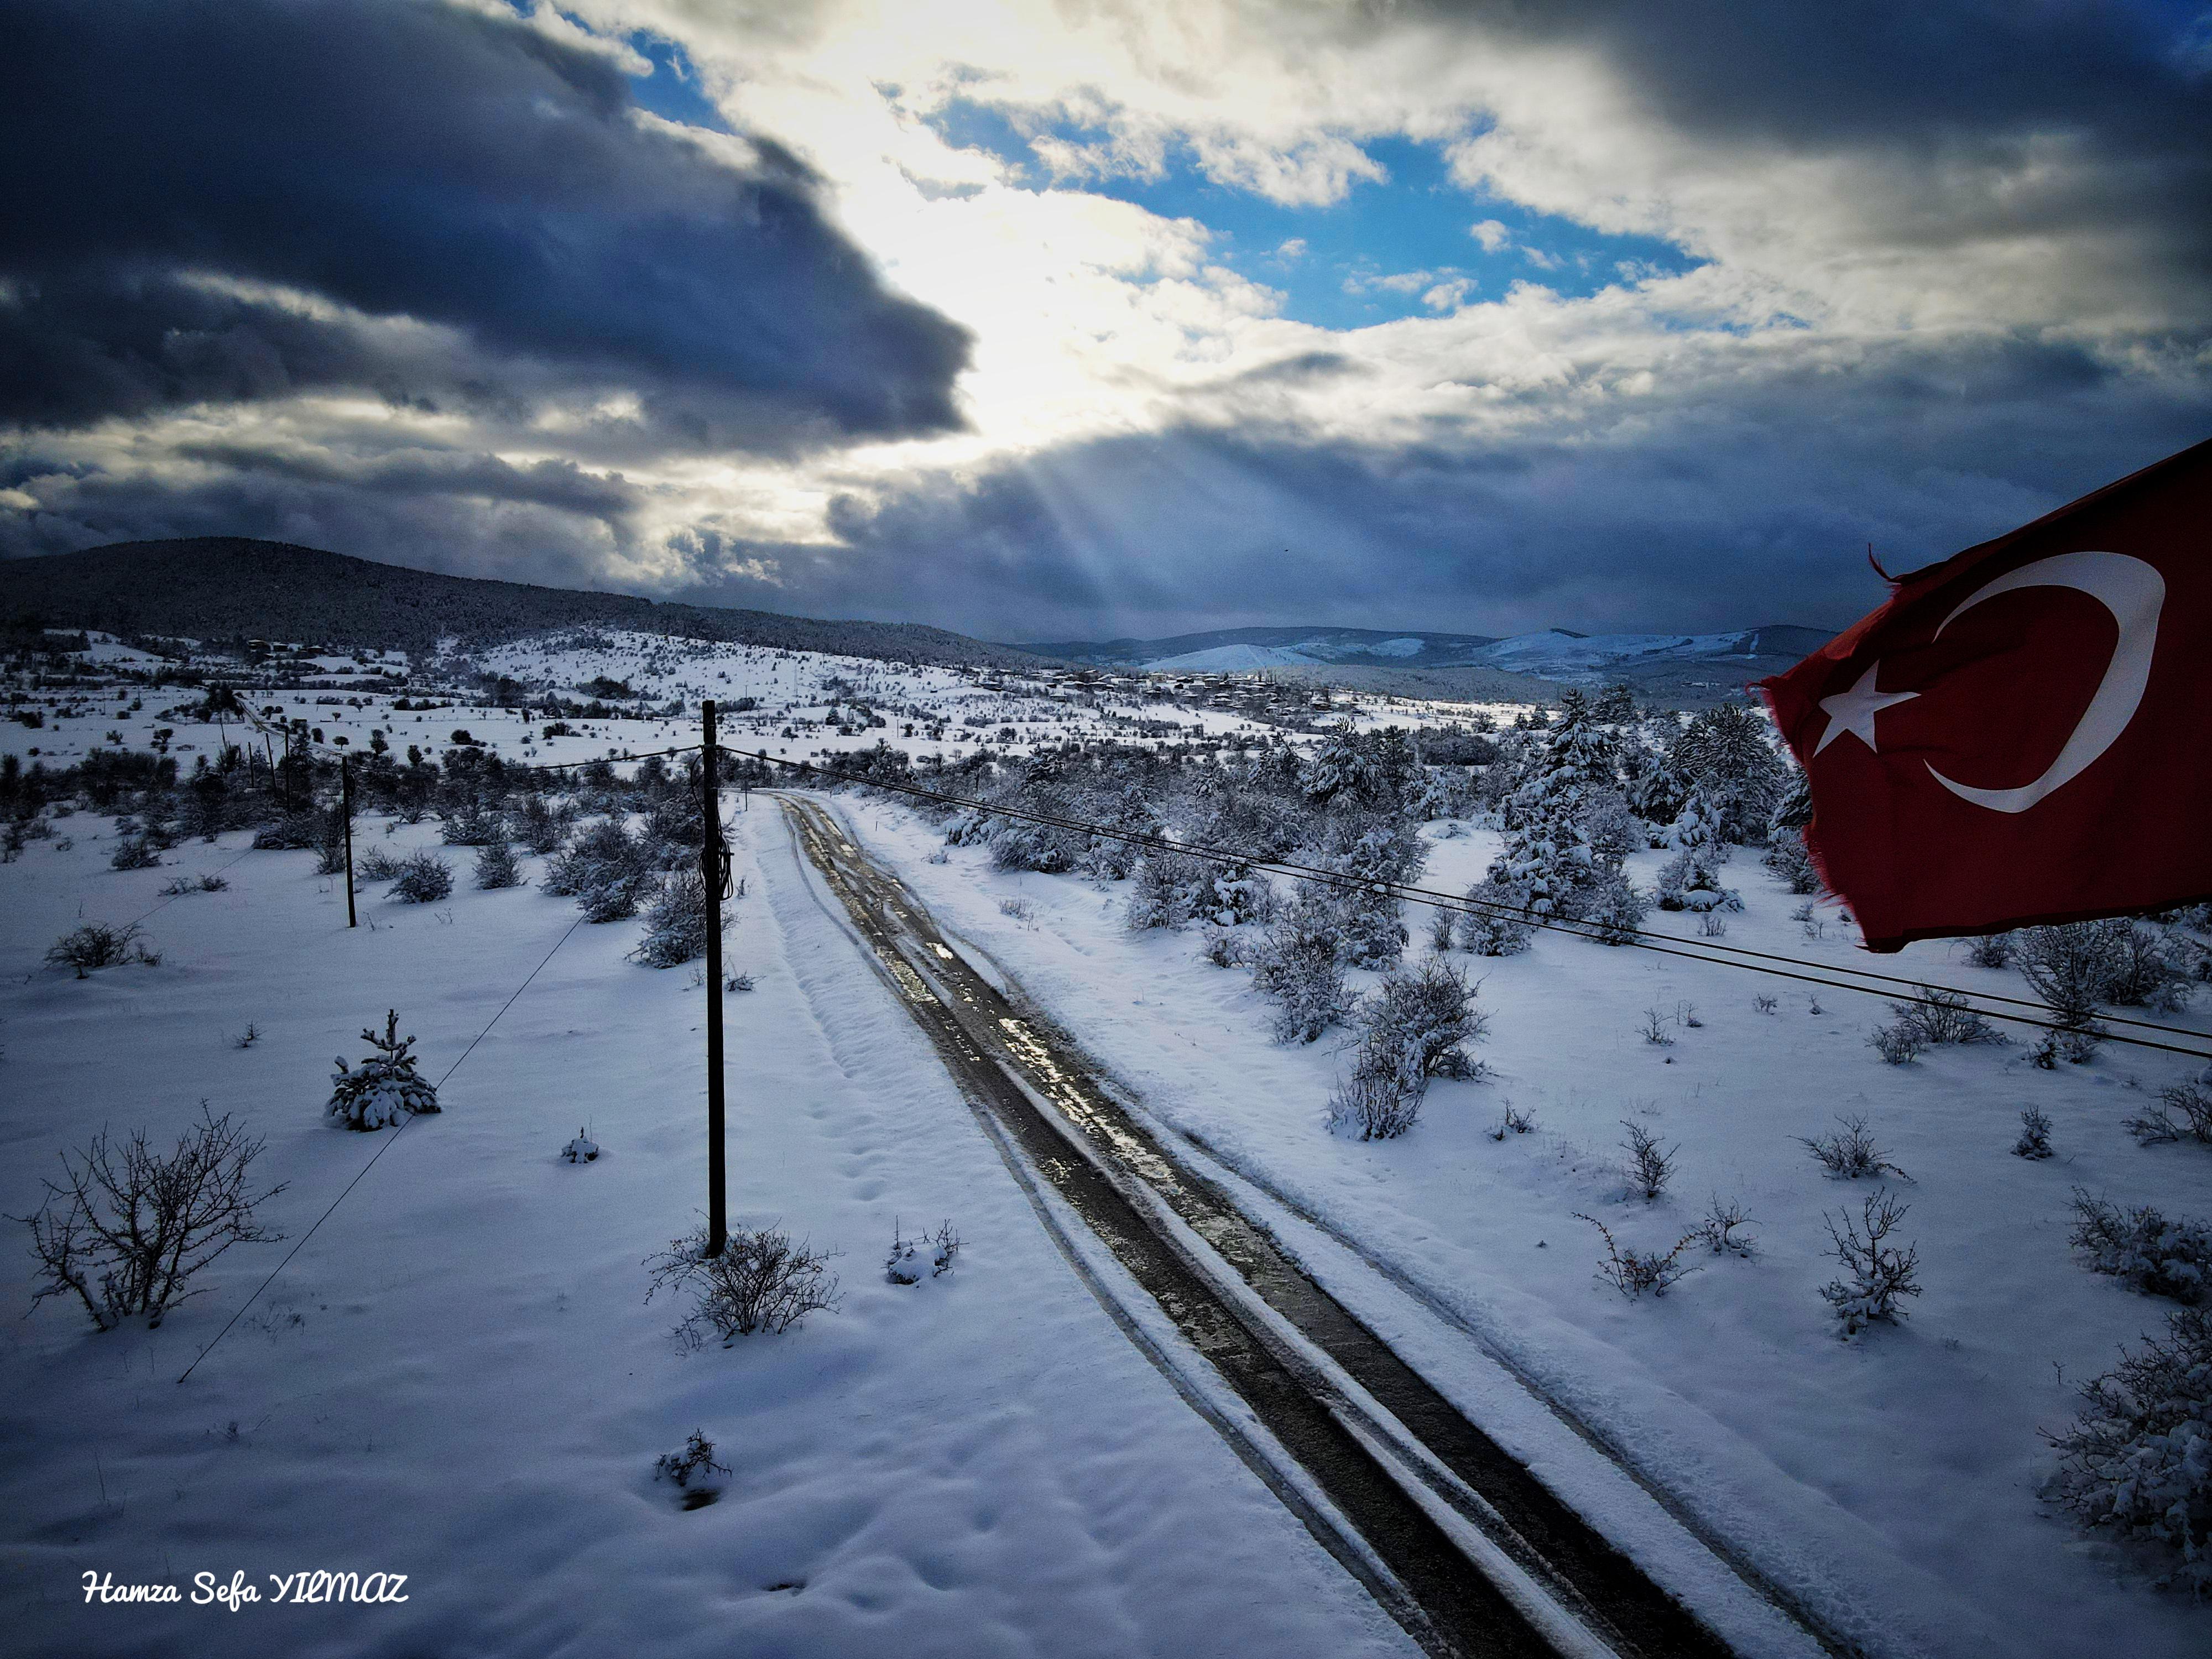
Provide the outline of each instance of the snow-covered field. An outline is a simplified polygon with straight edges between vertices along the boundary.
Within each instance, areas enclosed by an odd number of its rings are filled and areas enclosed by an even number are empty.
[[[772,1221],[838,1253],[843,1306],[788,1334],[680,1355],[665,1299],[646,1307],[641,1259],[690,1226],[703,1201],[702,989],[624,960],[637,924],[576,927],[573,906],[526,888],[405,907],[370,889],[358,930],[308,853],[243,853],[244,836],[180,847],[165,870],[109,871],[110,827],[82,813],[0,872],[0,1085],[7,1094],[0,1211],[31,1212],[59,1154],[106,1125],[172,1141],[207,1101],[268,1142],[257,1174],[289,1185],[260,1214],[296,1243],[387,1141],[383,1156],[183,1386],[175,1380],[293,1244],[236,1248],[162,1326],[95,1334],[73,1307],[3,1322],[4,1649],[22,1655],[266,1653],[1406,1654],[1411,1644],[1119,1332],[1054,1248],[930,1052],[799,881],[774,812],[738,818],[742,902],[728,956],[758,988],[729,999],[731,1207],[739,1225]],[[323,1117],[333,1054],[361,1056],[360,1029],[396,1006],[434,1079],[454,1063],[539,963],[544,966],[443,1088],[444,1111],[398,1133],[350,1134]],[[75,978],[38,966],[45,945],[82,916],[123,922],[143,913],[161,962]],[[303,1571],[407,1573],[404,1606],[270,1605],[271,1577]],[[880,1269],[892,1232],[948,1218],[965,1243],[951,1275],[895,1288]],[[699,1428],[732,1471],[719,1503],[687,1513],[653,1466]],[[85,1605],[83,1573],[180,1588],[179,1606]],[[261,1605],[191,1604],[198,1573],[258,1587]],[[230,887],[154,906],[173,874],[221,870]],[[21,1310],[32,1272],[15,1230],[0,1285]],[[605,1152],[582,1167],[556,1156],[581,1123]],[[427,824],[393,836],[401,848],[435,842]]]
[[[1708,1525],[1879,1652],[2200,1655],[2212,1638],[2205,1609],[2153,1590],[2111,1545],[2086,1540],[2037,1500],[2052,1459],[2037,1431],[2071,1419],[2078,1382],[2103,1370],[2169,1308],[2082,1269],[2067,1247],[2072,1187],[2197,1218],[2212,1211],[2212,1153],[2178,1146],[2138,1147],[2120,1122],[2191,1067],[2173,1056],[2111,1046],[2087,1065],[2045,1072],[2027,1064],[2024,1044],[1932,1050],[1911,1066],[1884,1065],[1864,1038],[1888,1013],[1881,1000],[1552,935],[1517,958],[1453,957],[1482,979],[1489,1080],[1435,1085],[1417,1128],[1400,1141],[1361,1145],[1327,1133],[1322,1109],[1343,1062],[1330,1045],[1274,1047],[1248,974],[1204,962],[1193,935],[1123,932],[1117,892],[1077,878],[993,872],[984,849],[957,848],[932,865],[937,836],[901,808],[860,804],[848,818],[943,921],[991,955],[1085,1041],[1162,1124],[1192,1138],[1241,1175],[1317,1276],[1423,1358],[1438,1386],[1474,1395],[1495,1353],[1563,1401]],[[1897,1166],[1924,1289],[1903,1324],[1844,1342],[1817,1289],[1838,1274],[1822,1217],[1852,1211],[1875,1183],[1832,1180],[1798,1139],[1832,1130],[1842,1115],[1863,1115]],[[1699,1218],[1710,1194],[1741,1200],[1758,1220],[1754,1259],[1685,1255],[1702,1267],[1662,1298],[1630,1302],[1595,1280],[1599,1218],[1627,1246],[1665,1250]],[[1833,920],[1808,941],[1779,884],[1743,854],[1726,871],[1745,898],[1726,942],[1845,966],[1867,963]],[[1618,1170],[1625,1119],[1680,1147],[1670,1193],[1655,1206],[1626,1195]],[[1959,987],[2026,995],[2016,974],[1972,968],[1946,944],[1919,944],[1880,968]],[[1480,830],[1435,842],[1423,885],[1458,891],[1486,867],[1498,838]],[[2026,1105],[2049,1113],[2057,1156],[2041,1163],[2008,1156]],[[1493,1138],[1507,1105],[1534,1117],[1534,1131]],[[1378,1281],[1377,1264],[1426,1294],[1426,1307]],[[1668,1044],[1644,1041],[1649,1009],[1661,1012]],[[1692,935],[1690,919],[1654,912],[1650,925]],[[1662,855],[1630,860],[1645,886]],[[1007,897],[1028,900],[1026,920],[1001,913]]]
[[[758,988],[729,998],[732,1216],[838,1250],[844,1305],[788,1334],[680,1356],[640,1261],[690,1225],[703,1199],[702,988],[625,959],[638,925],[588,926],[531,885],[410,907],[367,888],[356,930],[313,854],[186,841],[157,869],[112,871],[113,823],[78,811],[0,870],[0,1212],[33,1211],[59,1155],[106,1127],[172,1142],[207,1102],[268,1141],[258,1174],[290,1184],[261,1212],[288,1243],[236,1249],[161,1328],[99,1334],[58,1304],[1,1324],[6,1646],[9,1652],[1406,1653],[1407,1639],[1128,1341],[1055,1249],[943,1071],[797,868],[778,815],[759,799],[737,818],[741,900],[728,957]],[[2110,1046],[2088,1065],[2037,1071],[2018,1042],[1885,1065],[1865,1042],[1881,1000],[1549,935],[1521,957],[1451,959],[1482,978],[1486,1079],[1437,1083],[1406,1139],[1360,1145],[1322,1126],[1339,1053],[1272,1046],[1249,975],[1203,962],[1194,934],[1124,931],[1124,885],[994,872],[985,848],[950,848],[902,806],[848,795],[839,810],[946,926],[1042,1000],[1159,1125],[1188,1138],[1318,1279],[1665,1577],[1659,1544],[1583,1473],[1590,1452],[1505,1375],[1548,1395],[1698,1526],[1879,1654],[2202,1654],[2212,1623],[2038,1500],[2077,1388],[2166,1310],[2083,1269],[2067,1246],[2072,1188],[2200,1218],[2212,1213],[2212,1152],[2134,1143],[2120,1121],[2189,1069],[2176,1057]],[[526,641],[465,665],[580,703],[601,676],[629,684],[626,714],[548,720],[418,676],[406,693],[288,690],[254,700],[335,747],[447,750],[459,730],[515,761],[573,762],[695,743],[698,696],[725,700],[724,740],[800,760],[890,742],[915,755],[1257,733],[1233,712],[931,668],[618,635]],[[1858,1114],[1894,1165],[1924,1288],[1905,1323],[1843,1343],[1818,1290],[1837,1273],[1826,1225],[1872,1186],[1830,1180],[1800,1142]],[[197,692],[120,684],[30,690],[42,726],[0,721],[0,752],[65,766],[91,750],[167,744],[185,766],[238,732],[168,713]],[[447,1106],[394,1136],[348,1134],[323,1118],[331,1066],[395,1007]],[[302,1570],[410,1574],[400,1606],[86,1606],[82,1574],[192,1588]],[[1626,1245],[1667,1249],[1717,1194],[1757,1217],[1753,1259],[1709,1256],[1666,1297],[1629,1303],[1595,1280],[1599,1218]],[[1808,939],[1778,882],[1739,853],[1728,944],[1864,966],[1838,921]],[[40,957],[78,921],[142,920],[161,962],[72,979]],[[944,1219],[967,1242],[951,1275],[895,1288],[879,1267],[892,1233]],[[719,1503],[686,1512],[652,1466],[700,1428],[732,1470]],[[1616,1170],[1626,1119],[1680,1150],[1667,1197],[1629,1200]],[[2025,995],[2021,979],[1928,944],[1877,966],[1972,989]],[[1484,872],[1498,838],[1436,823],[1424,885],[1456,892]],[[1465,720],[1467,708],[1365,699],[1361,724]],[[183,1386],[174,1380],[312,1226],[314,1234]],[[2054,1121],[2051,1161],[2007,1155],[2028,1105]],[[434,847],[438,828],[368,819],[363,845]],[[16,1228],[0,1291],[27,1303],[33,1270]],[[144,669],[130,647],[95,640],[88,671]],[[163,900],[173,877],[220,871],[228,888]],[[556,1158],[581,1126],[605,1151],[584,1168]],[[1508,1105],[1535,1127],[1497,1134]]]

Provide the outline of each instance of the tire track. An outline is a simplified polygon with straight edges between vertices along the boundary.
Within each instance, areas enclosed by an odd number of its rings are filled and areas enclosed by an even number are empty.
[[[1431,1653],[1543,1656],[1601,1646],[1627,1659],[1727,1655],[1727,1645],[1479,1429],[1292,1262],[1223,1193],[1169,1152],[1097,1085],[1073,1046],[954,951],[902,883],[866,860],[818,802],[777,796],[794,839],[872,953],[877,966],[969,1097],[1040,1180],[1103,1245],[1298,1463],[1404,1592],[1382,1602]]]

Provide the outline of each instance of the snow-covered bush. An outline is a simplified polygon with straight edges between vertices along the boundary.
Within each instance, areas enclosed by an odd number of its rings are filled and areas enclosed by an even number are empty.
[[[923,1276],[937,1277],[951,1272],[963,1243],[953,1231],[946,1218],[934,1235],[926,1231],[912,1238],[906,1238],[895,1223],[894,1239],[885,1261],[886,1281],[897,1285],[915,1285]]]
[[[2049,1138],[2051,1127],[2051,1118],[2038,1107],[2027,1107],[2020,1113],[2021,1130],[2011,1150],[2013,1155],[2031,1160],[2044,1160],[2054,1156]]]
[[[1686,1234],[1666,1253],[1621,1249],[1603,1223],[1589,1215],[1575,1212],[1576,1217],[1598,1228],[1605,1244],[1607,1256],[1597,1265],[1596,1276],[1632,1301],[1648,1292],[1660,1297],[1685,1275],[1699,1269],[1681,1263],[1684,1250],[1697,1239],[1696,1234]]]
[[[1255,988],[1279,1005],[1271,1029],[1277,1042],[1311,1042],[1347,1012],[1350,1003],[1340,962],[1340,926],[1336,912],[1319,889],[1307,888],[1249,951]]]
[[[1721,884],[1716,862],[1705,847],[1684,848],[1662,867],[1656,880],[1656,902],[1662,910],[1702,913],[1721,910],[1737,913],[1743,908],[1740,893]]]
[[[433,1114],[441,1111],[434,1085],[417,1073],[418,1058],[411,1052],[415,1036],[400,1037],[397,1032],[396,1011],[388,1011],[386,1029],[381,1036],[366,1027],[361,1036],[374,1052],[355,1066],[337,1058],[332,1094],[325,1110],[351,1130],[371,1131],[398,1122],[408,1115]]]
[[[374,847],[358,856],[356,864],[356,878],[362,881],[386,881],[396,879],[403,870],[403,861],[382,847]]]
[[[112,867],[118,871],[159,867],[162,861],[160,850],[144,836],[128,836],[120,839],[110,860]]]
[[[1849,1283],[1839,1278],[1821,1287],[1820,1293],[1842,1323],[1841,1334],[1846,1340],[1876,1322],[1895,1323],[1905,1316],[1899,1299],[1922,1293],[1917,1280],[1917,1244],[1899,1248],[1887,1241],[1909,1209],[1882,1187],[1863,1200],[1861,1214],[1856,1220],[1845,1211],[1838,1218],[1824,1215],[1834,1255],[1849,1276]]]
[[[1595,879],[1586,891],[1583,918],[1587,937],[1610,946],[1633,944],[1649,908],[1645,897],[1623,874],[1615,870]]]
[[[1864,1116],[1838,1116],[1839,1131],[1811,1138],[1797,1138],[1832,1176],[1844,1179],[1857,1179],[1887,1173],[1910,1182],[1911,1178],[1887,1158],[1872,1137]]]
[[[1663,1193],[1674,1172],[1674,1163],[1680,1147],[1662,1151],[1656,1136],[1641,1126],[1624,1119],[1621,1123],[1626,1133],[1620,1146],[1628,1157],[1622,1171],[1632,1191],[1643,1197],[1647,1203],[1656,1202]]]
[[[1476,1006],[1478,988],[1442,957],[1431,956],[1416,967],[1387,973],[1374,993],[1360,1001],[1352,1014],[1358,1034],[1359,1070],[1370,1074],[1389,1072],[1410,1085],[1432,1078],[1466,1078],[1476,1075],[1479,1067],[1466,1052],[1466,1045],[1481,1041],[1488,1032],[1489,1015]]]
[[[2173,1142],[2186,1139],[2212,1146],[2212,1093],[2195,1084],[2174,1085],[2162,1091],[2159,1104],[2124,1121],[2124,1127],[2142,1146]]]
[[[1458,939],[1463,948],[1477,955],[1497,957],[1514,955],[1528,949],[1535,929],[1524,917],[1526,896],[1497,881],[1486,879],[1470,887],[1465,896],[1469,908],[1457,915]]]
[[[82,925],[56,941],[46,951],[44,959],[48,965],[70,968],[79,980],[85,978],[93,971],[135,961],[153,963],[156,959],[145,948],[142,929],[134,922],[118,927],[93,921]]]
[[[1332,1132],[1354,1133],[1361,1141],[1393,1139],[1407,1132],[1416,1121],[1428,1087],[1425,1077],[1411,1083],[1392,1071],[1370,1072],[1356,1068],[1339,1082],[1328,1102],[1327,1121]]]
[[[2140,1293],[2166,1297],[2192,1306],[2205,1299],[2212,1268],[2212,1229],[2199,1222],[2168,1218],[2154,1206],[2142,1206],[2125,1211],[2076,1187],[2071,1199],[2077,1222],[2069,1237],[2072,1246],[2085,1254],[2091,1271],[2116,1276]]]
[[[494,890],[512,888],[520,884],[522,878],[520,867],[510,845],[504,838],[483,843],[473,865],[473,883],[479,890]]]
[[[661,1455],[655,1462],[655,1479],[667,1479],[684,1492],[683,1504],[687,1510],[703,1507],[714,1502],[720,1492],[712,1478],[714,1474],[730,1475],[730,1468],[714,1460],[715,1443],[705,1437],[702,1430],[694,1429],[682,1450]]]
[[[567,848],[550,860],[542,887],[551,894],[574,896],[588,921],[599,924],[629,917],[656,895],[659,885],[650,848],[642,839],[628,832],[621,823],[611,819],[600,821],[576,836]]]
[[[445,816],[441,826],[442,841],[448,846],[484,847],[507,839],[507,828],[502,814],[480,800],[471,800]]]
[[[834,1310],[841,1300],[838,1282],[828,1267],[829,1258],[770,1225],[756,1231],[732,1226],[720,1255],[707,1256],[705,1228],[672,1241],[667,1249],[645,1260],[653,1275],[646,1302],[663,1290],[690,1294],[693,1304],[672,1334],[681,1346],[694,1351],[704,1346],[710,1333],[727,1346],[738,1336],[762,1332],[780,1334],[802,1322],[808,1313]]]
[[[1778,832],[1761,858],[1762,865],[1783,881],[1788,891],[1795,896],[1817,894],[1823,889],[1819,872],[1798,831]]]
[[[2185,1308],[2168,1315],[2166,1340],[2146,1335],[2139,1352],[2124,1350],[2116,1369],[2081,1386],[2082,1409],[2068,1430],[2046,1437],[2060,1456],[2051,1493],[2092,1527],[2111,1527],[2121,1536],[2178,1553],[2178,1565],[2159,1583],[2186,1586],[2200,1596],[2212,1595],[2212,1310]]]
[[[600,1149],[597,1143],[590,1139],[584,1128],[580,1127],[578,1135],[563,1146],[561,1155],[563,1161],[578,1164],[593,1161],[599,1156]]]
[[[111,1330],[125,1318],[143,1314],[156,1327],[170,1308],[198,1293],[188,1282],[234,1244],[282,1239],[254,1220],[253,1208],[284,1190],[283,1183],[258,1194],[249,1192],[248,1171],[264,1146],[202,1102],[200,1123],[180,1137],[173,1152],[165,1158],[153,1149],[142,1129],[112,1146],[105,1128],[77,1155],[63,1154],[64,1182],[45,1181],[46,1199],[33,1215],[14,1218],[28,1226],[40,1274],[32,1306],[55,1296],[76,1296],[97,1330]]]
[[[630,957],[647,966],[662,969],[678,966],[703,955],[707,949],[714,907],[701,872],[696,868],[674,871],[661,878],[659,894],[647,914],[640,943],[629,952]],[[732,918],[723,915],[720,924],[726,932]]]
[[[2114,970],[2105,999],[2116,1006],[2146,1007],[2160,1012],[2178,1012],[2186,1005],[2194,988],[2169,937],[2156,929],[2132,922],[2114,935]]]
[[[391,896],[404,902],[421,903],[441,901],[452,894],[453,880],[453,868],[435,854],[423,849],[403,860],[391,889]]]
[[[1989,969],[2002,969],[2010,965],[2013,951],[2013,935],[2009,933],[1996,933],[1977,936],[1968,941],[1967,957],[1971,965]]]
[[[1204,900],[1212,870],[1205,861],[1182,853],[1154,851],[1147,853],[1136,865],[1124,914],[1126,926],[1132,931],[1181,927],[1194,919]]]

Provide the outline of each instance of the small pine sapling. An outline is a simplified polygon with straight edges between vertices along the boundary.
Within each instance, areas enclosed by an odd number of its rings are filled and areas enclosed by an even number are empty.
[[[599,1145],[589,1138],[586,1128],[580,1127],[579,1134],[563,1146],[561,1155],[562,1160],[574,1164],[582,1164],[596,1160],[601,1152]]]
[[[2022,1109],[2020,1115],[2021,1127],[2021,1133],[2010,1150],[2013,1155],[2031,1160],[2044,1160],[2054,1156],[2049,1138],[2052,1126],[2049,1116],[2039,1108],[2032,1106]]]
[[[1651,1046],[1672,1046],[1674,1042],[1667,1016],[1654,1006],[1644,1011],[1643,1021],[1638,1030],[1644,1042]]]
[[[410,1115],[434,1114],[441,1110],[434,1085],[416,1073],[418,1060],[412,1052],[415,1036],[399,1037],[396,1029],[396,1011],[388,1011],[386,1030],[380,1036],[373,1028],[365,1028],[361,1036],[375,1052],[356,1066],[349,1066],[342,1056],[337,1060],[333,1092],[325,1111],[352,1130],[372,1131],[399,1122]]]
[[[454,876],[451,866],[435,854],[423,849],[401,861],[391,890],[392,897],[407,903],[426,903],[441,901],[451,896]]]

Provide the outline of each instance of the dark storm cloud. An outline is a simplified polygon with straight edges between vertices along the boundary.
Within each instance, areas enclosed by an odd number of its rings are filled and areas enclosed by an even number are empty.
[[[1807,342],[1802,360],[1751,378],[1726,368],[1682,383],[1663,404],[1606,401],[1497,440],[1455,430],[1431,441],[1382,449],[1245,427],[1114,439],[1072,447],[970,479],[933,478],[872,507],[848,501],[837,514],[841,550],[686,541],[701,579],[684,598],[935,623],[1003,640],[1162,635],[1212,627],[1289,623],[1507,633],[1554,625],[1585,631],[1722,630],[1780,621],[1841,627],[1880,601],[1884,591],[1863,559],[1869,541],[1891,568],[1910,568],[2011,527],[2212,432],[2212,401],[2199,386],[2154,396],[2087,369],[2078,353],[2026,340],[1984,340],[1935,349],[1901,342],[1842,356]],[[714,567],[754,556],[775,562],[781,586],[713,576]]]
[[[638,396],[659,446],[784,448],[842,435],[903,434],[957,427],[951,384],[968,358],[964,330],[882,287],[865,256],[824,221],[805,170],[764,140],[741,167],[682,135],[636,125],[628,77],[608,60],[510,19],[411,0],[0,0],[0,144],[11,179],[0,229],[0,423],[66,428],[197,402],[266,399],[302,388],[362,387],[397,402],[510,413],[617,392]],[[287,303],[264,284],[324,297],[352,315]]]
[[[2199,23],[2175,7],[2094,0],[1941,0],[1910,6],[1746,4],[1740,0],[1431,0],[1414,12],[1475,33],[1589,52],[1611,66],[1622,87],[1668,128],[1726,148],[1811,155],[1857,155],[1900,163],[1893,198],[1862,204],[1899,244],[1941,247],[1994,234],[2130,228],[2154,234],[2180,276],[2212,275],[2212,62]],[[2020,168],[2029,141],[2054,139],[2065,146],[2002,193],[1984,189],[1980,169]]]

